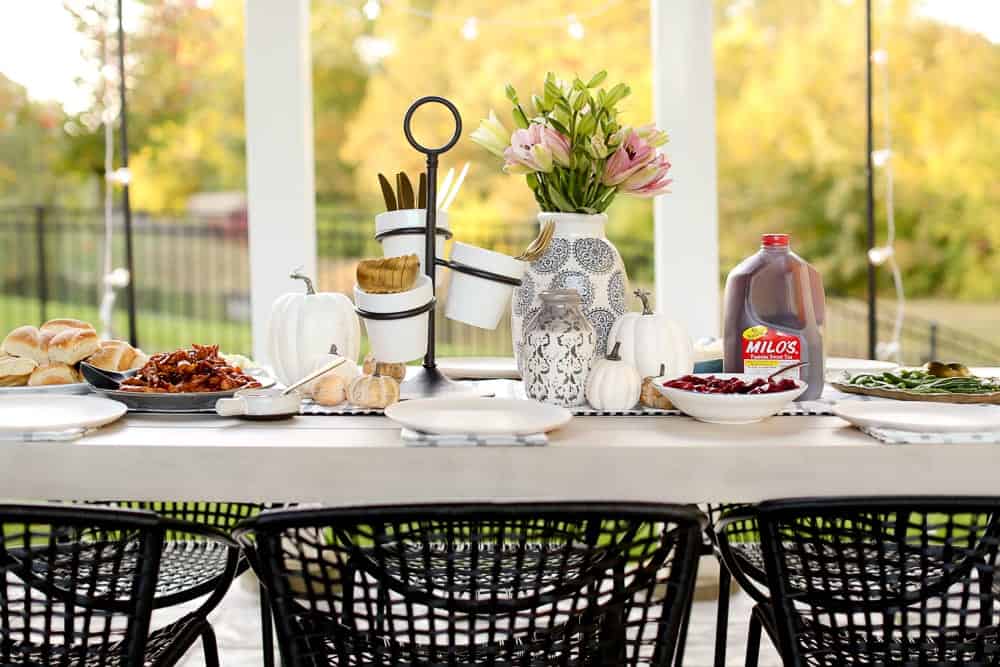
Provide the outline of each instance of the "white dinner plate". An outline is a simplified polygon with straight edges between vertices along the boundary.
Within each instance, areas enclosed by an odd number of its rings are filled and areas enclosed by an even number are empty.
[[[847,400],[836,403],[833,407],[834,413],[854,425],[859,427],[880,428],[916,432],[940,433],[945,432],[1000,432],[1000,407],[995,406],[873,400],[869,401]]]
[[[89,384],[85,382],[57,385],[4,387],[0,388],[0,396],[13,395],[38,394],[51,394],[82,395],[91,393],[91,388]]]
[[[437,363],[439,370],[451,379],[466,379],[470,380],[483,379],[521,379],[515,359],[511,357],[448,357],[438,359]]]
[[[563,426],[572,419],[572,413],[567,409],[530,400],[483,398],[440,398],[436,399],[420,399],[400,402],[385,408],[385,415],[400,425],[413,430],[434,434],[468,434],[485,435],[502,434],[525,435],[547,432]]]
[[[125,405],[112,400],[91,396],[77,396],[55,395],[42,397],[29,395],[4,397],[0,402],[0,432],[16,433],[37,432],[55,432],[78,428],[95,428],[113,422],[121,417],[127,410]]]

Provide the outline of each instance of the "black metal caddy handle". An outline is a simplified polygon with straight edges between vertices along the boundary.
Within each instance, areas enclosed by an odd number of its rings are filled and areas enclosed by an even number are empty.
[[[483,270],[454,261],[436,257],[436,238],[440,232],[446,239],[451,238],[451,232],[447,230],[438,231],[436,221],[437,205],[437,173],[439,157],[454,147],[461,135],[463,125],[460,113],[452,102],[440,96],[426,96],[418,99],[411,105],[404,116],[403,129],[407,140],[414,149],[426,156],[427,195],[426,226],[396,229],[376,235],[376,239],[397,235],[425,234],[425,273],[431,282],[432,293],[436,294],[436,266],[443,266],[455,271],[484,279],[515,286],[522,285],[519,279]],[[412,117],[418,109],[427,104],[440,104],[450,112],[455,122],[455,127],[451,138],[440,147],[425,147],[414,137],[411,127]],[[410,310],[393,313],[376,313],[355,308],[361,318],[383,321],[401,319],[429,312],[427,346],[423,366],[429,369],[436,368],[435,335],[435,319],[433,313],[437,299],[433,297],[428,303]]]

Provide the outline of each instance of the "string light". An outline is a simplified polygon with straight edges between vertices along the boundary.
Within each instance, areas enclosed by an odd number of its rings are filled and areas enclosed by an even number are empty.
[[[379,0],[367,0],[361,9],[363,13],[368,20],[373,21],[377,19],[381,13],[381,5]]]
[[[891,340],[877,343],[876,354],[880,359],[893,360],[897,363],[902,363],[901,355],[902,351],[901,341],[903,324],[905,319],[905,292],[901,270],[896,259],[894,244],[896,232],[894,213],[894,176],[892,159],[892,131],[890,101],[890,76],[888,68],[889,54],[883,46],[872,51],[871,62],[878,67],[881,79],[883,136],[883,147],[872,152],[872,162],[875,167],[883,170],[885,185],[887,236],[885,245],[868,250],[868,261],[875,266],[886,265],[890,270],[896,295],[896,309]],[[885,1],[887,8],[889,0]]]
[[[568,15],[568,23],[567,30],[570,37],[577,40],[582,40],[585,35],[585,30],[584,26],[575,15]]]
[[[463,38],[469,41],[476,40],[479,34],[478,19],[474,17],[468,17],[465,21],[462,27],[461,32]]]
[[[131,173],[129,169],[124,167],[120,167],[106,174],[106,178],[109,182],[120,185],[129,185],[131,181]]]

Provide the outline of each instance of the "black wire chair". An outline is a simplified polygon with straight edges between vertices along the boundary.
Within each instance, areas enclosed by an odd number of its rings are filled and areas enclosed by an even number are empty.
[[[746,664],[756,666],[761,628],[767,631],[787,665],[1000,665],[1000,598],[995,573],[1000,542],[999,498],[906,497],[790,500],[769,502],[721,520],[718,534],[723,544],[729,527],[754,518],[759,526],[770,599],[754,607]]]
[[[206,618],[228,588],[235,569],[235,559],[230,563],[203,605],[156,630],[150,628],[152,610],[165,606],[164,598],[156,599],[158,576],[162,570],[162,555],[167,534],[184,534],[235,546],[223,531],[164,518],[150,512],[77,505],[47,504],[43,505],[0,505],[0,664],[7,666],[111,667],[124,666],[166,667],[175,664],[199,638],[203,641],[207,666],[219,667],[214,633]]]
[[[486,504],[291,510],[266,513],[241,525],[235,533],[271,595],[279,642],[290,667],[345,666],[532,665],[622,665],[667,667],[672,661],[682,617],[688,609],[705,517],[695,508],[663,505],[542,503],[538,504]]]
[[[175,531],[168,535],[163,545],[160,570],[154,600],[156,608],[188,602],[217,589],[225,580],[231,567],[235,567],[232,578],[240,576],[249,568],[249,563],[235,544],[225,544],[202,535]],[[88,504],[152,511],[163,517],[196,525],[212,527],[229,535],[239,522],[254,516],[265,510],[285,506],[279,504],[263,503],[145,501],[96,501]],[[260,587],[260,602],[264,663],[266,667],[273,665],[273,635],[269,605],[265,589]]]
[[[743,520],[727,522],[724,526],[725,536],[725,548],[721,548],[715,532],[723,516],[745,512],[751,505],[744,503],[708,504],[706,510],[710,523],[708,537],[711,547],[720,562],[720,569],[715,646],[715,667],[724,667],[726,660],[729,610],[732,580],[758,604],[767,602],[767,582],[758,526],[753,515],[747,515]]]

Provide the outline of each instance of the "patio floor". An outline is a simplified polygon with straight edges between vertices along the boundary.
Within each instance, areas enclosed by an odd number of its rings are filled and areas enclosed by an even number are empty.
[[[219,644],[221,664],[227,667],[259,667],[262,663],[259,611],[255,581],[249,573],[234,584],[224,601],[212,616]],[[695,603],[689,631],[689,640],[684,663],[685,667],[711,667],[713,663],[716,604],[714,600],[702,600]],[[750,599],[742,593],[737,593],[731,600],[727,665],[737,666],[744,664],[747,626],[751,605]],[[778,667],[780,662],[773,648],[765,637],[761,650],[760,667]],[[181,662],[181,667],[202,667],[204,663],[200,644]]]

